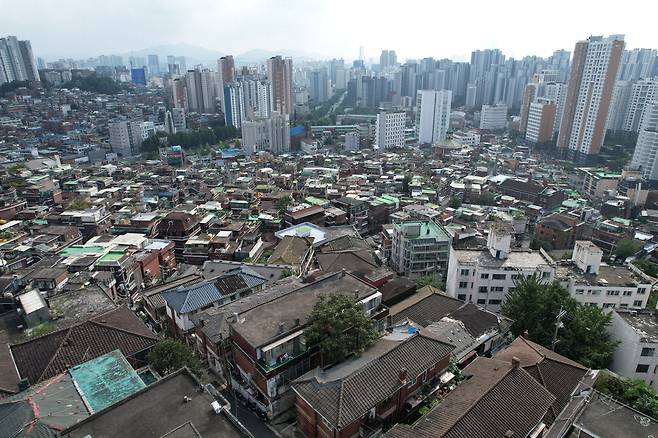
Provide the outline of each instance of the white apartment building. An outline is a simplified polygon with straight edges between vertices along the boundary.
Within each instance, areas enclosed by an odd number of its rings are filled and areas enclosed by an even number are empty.
[[[233,126],[237,128],[241,128],[242,122],[246,117],[245,114],[245,97],[242,83],[238,81],[225,84],[223,92],[224,112],[226,126]]]
[[[598,154],[604,139],[609,107],[624,45],[623,35],[612,35],[606,38],[599,36],[593,36],[584,41],[579,41],[575,46],[565,102],[565,110],[559,132],[557,146],[564,149],[566,148],[580,155]]]
[[[480,121],[480,129],[495,130],[505,129],[507,125],[507,113],[508,109],[506,105],[483,105],[481,110]]]
[[[515,251],[510,249],[513,230],[511,225],[507,223],[498,223],[493,225],[489,231],[486,249],[452,249],[450,255],[446,285],[446,292],[451,296],[464,301],[472,302],[494,312],[500,312],[501,306],[505,301],[508,293],[513,291],[516,286],[516,280],[522,276],[537,275],[543,282],[551,282],[555,276],[555,263],[549,255],[542,250],[536,251]]]
[[[171,112],[174,126],[177,133],[186,130],[186,123],[185,108],[172,108]]]
[[[528,111],[528,115],[525,139],[536,144],[541,144],[549,142],[553,136],[556,115],[557,109],[554,101],[540,97],[537,101],[530,103]]]
[[[419,144],[432,144],[445,139],[450,123],[450,116],[452,93],[450,90],[418,90],[416,100],[416,133]]]
[[[644,110],[643,119],[640,128],[633,157],[631,161],[631,167],[635,169],[639,169],[643,177],[649,180],[658,180],[658,102],[655,101],[647,104]]]
[[[573,298],[582,304],[608,309],[643,309],[646,305],[653,284],[652,280],[638,269],[631,265],[625,266],[611,266],[600,263],[604,252],[591,241],[577,241],[574,247],[571,263],[558,265],[556,278],[568,291]]]
[[[452,133],[452,138],[456,141],[463,145],[472,146],[478,146],[480,143],[480,138],[481,140],[480,134],[474,131],[463,132],[462,131]]]
[[[359,133],[355,132],[349,132],[345,134],[345,150],[348,151],[355,151],[359,149],[360,143],[360,138]]]
[[[628,378],[641,380],[658,390],[658,314],[653,310],[614,310],[612,314],[612,320],[608,330],[613,340],[619,341],[614,353],[613,360],[609,368],[613,372]]]
[[[242,146],[246,154],[249,155],[261,151],[268,151],[274,154],[282,154],[290,151],[290,126],[288,116],[273,111],[270,118],[253,121],[244,121],[242,124]]]
[[[393,224],[393,233],[390,262],[393,269],[400,274],[413,278],[418,278],[424,276],[435,276],[441,279],[445,276],[451,244],[451,239],[448,233],[438,224],[430,220],[428,221],[415,221]]]
[[[630,95],[625,112],[622,130],[629,132],[638,132],[641,124],[643,115],[647,104],[653,101],[658,101],[658,79],[647,79],[638,81],[632,85]]]
[[[377,115],[375,139],[375,143],[379,148],[384,150],[395,147],[402,147],[405,143],[405,131],[406,113],[403,111],[382,111]]]
[[[125,157],[138,153],[143,139],[142,134],[141,121],[135,121],[121,120],[108,123],[109,133],[109,141],[112,148],[113,152],[120,154]]]

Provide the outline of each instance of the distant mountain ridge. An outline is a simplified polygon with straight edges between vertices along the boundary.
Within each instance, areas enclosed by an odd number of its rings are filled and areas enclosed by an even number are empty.
[[[145,58],[149,55],[155,54],[158,55],[160,63],[165,64],[167,55],[181,56],[185,56],[187,62],[188,68],[197,64],[210,65],[214,64],[218,58],[227,54],[218,50],[210,49],[185,43],[177,43],[156,46],[119,54],[127,58],[132,56]],[[280,50],[276,51],[261,49],[253,49],[243,53],[233,55],[237,64],[250,64],[263,62],[270,57],[278,55],[285,57],[292,57],[296,60],[301,61],[313,61],[331,58],[320,54],[293,50]]]

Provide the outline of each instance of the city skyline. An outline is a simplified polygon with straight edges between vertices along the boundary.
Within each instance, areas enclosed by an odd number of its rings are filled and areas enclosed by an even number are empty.
[[[106,54],[123,54],[158,46],[183,43],[227,54],[239,54],[257,49],[269,51],[295,52],[317,58],[343,57],[348,60],[358,58],[360,46],[364,48],[365,59],[378,58],[382,49],[396,49],[399,61],[429,56],[467,61],[472,50],[496,48],[517,59],[527,56],[548,56],[554,50],[571,48],[574,42],[590,35],[624,34],[629,49],[655,46],[649,14],[632,14],[632,5],[607,15],[605,4],[597,3],[597,9],[579,4],[568,4],[573,13],[563,14],[565,2],[559,2],[549,10],[544,10],[541,17],[522,13],[523,4],[515,1],[502,6],[481,2],[469,8],[476,14],[466,16],[460,5],[432,4],[415,1],[393,14],[379,3],[317,2],[311,10],[305,2],[292,0],[274,7],[268,2],[257,0],[238,3],[199,0],[189,4],[174,0],[133,4],[122,0],[108,4],[93,4],[72,0],[55,5],[45,1],[13,2],[2,0],[6,5],[0,18],[0,26],[6,34],[18,34],[32,42],[35,55],[49,59],[63,57],[81,58]],[[542,29],[541,23],[560,23],[559,32]],[[583,30],[580,21],[584,13],[588,14],[587,29]],[[135,13],[123,14],[127,7]],[[221,17],[230,17],[225,23]]]

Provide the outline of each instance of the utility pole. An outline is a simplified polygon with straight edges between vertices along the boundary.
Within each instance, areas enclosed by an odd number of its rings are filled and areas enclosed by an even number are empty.
[[[557,339],[559,329],[562,325],[562,319],[567,315],[567,311],[563,309],[563,306],[561,306],[559,311],[556,317],[556,320],[555,329],[551,346],[551,348],[554,352],[556,343],[558,342]]]

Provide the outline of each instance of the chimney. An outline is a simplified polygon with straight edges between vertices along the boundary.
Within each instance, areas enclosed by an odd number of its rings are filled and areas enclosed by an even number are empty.
[[[408,372],[406,368],[403,368],[399,370],[399,378],[400,384],[405,384],[407,381]]]
[[[520,359],[518,357],[514,356],[512,358],[512,367],[515,368],[519,368],[520,366]]]

